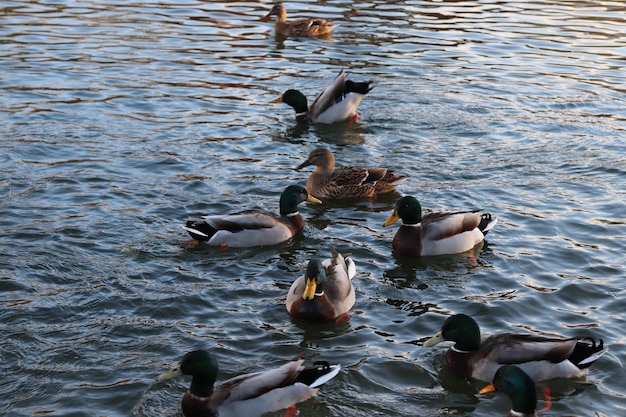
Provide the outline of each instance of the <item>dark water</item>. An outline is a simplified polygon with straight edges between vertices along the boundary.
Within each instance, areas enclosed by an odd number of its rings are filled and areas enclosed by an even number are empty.
[[[186,351],[200,347],[213,349],[221,365],[221,379],[283,363],[297,355],[340,363],[345,370],[313,399],[299,406],[302,416],[505,415],[510,403],[502,395],[476,396],[476,388],[443,372],[444,347],[426,349],[421,346],[451,312],[475,315],[485,333],[512,330],[572,336],[583,333],[604,339],[611,349],[582,379],[549,381],[554,405],[545,415],[617,416],[626,414],[624,265],[626,209],[625,5],[616,1],[532,1],[286,2],[290,17],[321,16],[340,24],[331,39],[275,39],[272,24],[257,21],[269,8],[269,2],[93,2],[25,1],[2,2],[0,20],[0,196],[1,414],[9,416],[173,416],[188,381],[157,385],[155,378]],[[276,212],[280,193],[288,183],[304,183],[308,172],[293,171],[312,148],[322,145],[334,151],[339,164],[384,165],[411,176],[398,192],[416,195],[428,210],[482,207],[501,220],[479,252],[475,268],[469,254],[416,261],[390,255],[394,228],[381,228],[397,195],[366,201],[305,205],[300,209],[308,224],[303,235],[278,247],[235,251],[182,245],[188,237],[179,225],[199,215],[262,207]],[[352,254],[357,264],[357,301],[349,323],[313,327],[290,321],[283,304],[284,295],[312,255],[328,256],[330,243]],[[313,98],[344,67],[357,79],[374,79],[377,85],[360,107],[361,118],[353,125],[297,127],[290,108],[267,103],[288,87],[297,87]]]

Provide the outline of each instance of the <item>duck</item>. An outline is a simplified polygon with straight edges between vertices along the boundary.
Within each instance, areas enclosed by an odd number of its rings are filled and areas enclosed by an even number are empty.
[[[393,251],[398,254],[415,257],[446,255],[462,253],[470,250],[484,239],[485,235],[497,224],[497,219],[489,213],[481,214],[481,210],[445,212],[435,212],[422,215],[422,206],[414,196],[403,196],[397,200],[393,212],[383,224],[384,227],[393,225],[397,220],[402,219],[402,224],[394,236],[392,243]]]
[[[328,20],[319,18],[303,19],[296,20],[291,22],[287,22],[287,11],[281,3],[276,3],[269,12],[269,13],[260,19],[262,21],[269,21],[272,16],[276,16],[275,31],[276,35],[303,37],[329,36],[331,32],[338,25],[334,25]]]
[[[311,151],[305,161],[295,169],[298,170],[311,165],[317,166],[307,179],[306,186],[312,195],[321,198],[339,199],[344,198],[371,198],[381,194],[394,191],[397,185],[407,180],[407,176],[398,175],[386,168],[349,166],[335,167],[335,157],[328,148],[318,148]]]
[[[288,408],[315,395],[321,386],[336,376],[341,369],[341,365],[332,365],[324,361],[319,361],[309,366],[303,366],[304,360],[292,361],[270,370],[237,376],[215,386],[218,373],[218,362],[208,350],[199,349],[186,353],[178,364],[158,378],[159,383],[183,375],[188,375],[192,377],[190,388],[184,395],[182,401],[182,412],[185,417],[205,417],[209,416],[230,417],[259,417],[263,414]]]
[[[496,391],[504,392],[512,403],[512,407],[506,417],[536,417],[537,400],[535,382],[521,369],[517,366],[513,365],[504,365],[497,370],[493,379],[490,384],[479,390],[478,394],[485,394]]]
[[[304,220],[299,213],[297,208],[300,203],[306,201],[318,204],[323,202],[308,193],[305,187],[297,185],[289,185],[280,196],[280,216],[257,210],[248,210],[230,214],[205,216],[200,221],[188,221],[183,228],[196,240],[214,246],[237,248],[274,245],[284,242],[299,233],[304,227]]]
[[[332,258],[321,261],[316,258],[310,260],[307,266],[306,273],[294,281],[289,290],[286,299],[286,307],[289,313],[293,318],[311,322],[324,322],[333,320],[349,311],[355,303],[355,291],[352,280],[356,273],[356,266],[351,257],[343,255],[337,252],[333,245],[329,245]]]
[[[286,90],[282,95],[275,99],[270,101],[270,103],[278,103],[282,102],[287,104],[295,110],[297,122],[305,122],[325,124],[331,124],[351,120],[358,118],[357,109],[359,105],[366,95],[373,87],[373,81],[355,82],[348,80],[346,72],[342,69],[331,85],[319,94],[310,107],[304,94],[298,90],[292,89]]]
[[[446,319],[440,331],[424,343],[425,347],[433,346],[443,341],[451,341],[455,344],[448,349],[445,360],[448,368],[456,375],[463,378],[487,381],[492,381],[498,368],[504,365],[517,365],[536,382],[556,378],[567,378],[578,377],[584,374],[585,370],[608,350],[600,338],[598,343],[592,338],[586,337],[561,338],[508,332],[495,334],[482,341],[479,326],[473,318],[464,314],[455,314]]]

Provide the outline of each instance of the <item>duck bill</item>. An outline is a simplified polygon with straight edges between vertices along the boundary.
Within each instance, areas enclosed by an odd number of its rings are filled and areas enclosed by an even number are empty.
[[[158,377],[158,382],[162,382],[163,381],[172,379],[181,376],[182,374],[179,366],[176,367],[164,373]]]
[[[441,331],[435,335],[428,339],[423,345],[425,347],[429,347],[434,346],[443,341],[444,341],[444,339]]]
[[[282,95],[270,101],[269,103],[279,103],[283,102],[283,98]]]
[[[308,159],[301,164],[299,165],[294,169],[299,170],[303,168],[311,165],[311,164]]]
[[[390,217],[383,223],[383,226],[386,227],[392,225],[397,222],[400,218],[396,210],[394,210]]]
[[[306,201],[309,202],[318,204],[322,204],[322,201],[318,199],[317,198],[310,195],[309,194]]]
[[[306,300],[311,300],[314,298],[317,285],[316,282],[315,278],[307,278],[306,283],[305,289],[303,294],[303,298]]]
[[[271,12],[266,15],[260,18],[259,20],[263,22],[266,22],[270,20],[272,15],[272,12]]]
[[[491,383],[480,390],[479,389],[478,394],[485,394],[493,392],[496,390],[494,385],[493,382]]]

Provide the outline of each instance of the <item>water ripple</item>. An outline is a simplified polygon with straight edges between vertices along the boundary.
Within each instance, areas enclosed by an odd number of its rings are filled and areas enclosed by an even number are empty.
[[[89,415],[95,407],[108,415],[175,415],[187,381],[158,384],[154,378],[188,349],[212,347],[220,360],[220,379],[278,364],[297,356],[340,362],[345,370],[314,399],[299,406],[303,416],[502,414],[502,402],[474,396],[478,385],[457,380],[444,370],[442,350],[421,347],[448,314],[463,312],[477,317],[485,334],[506,330],[569,336],[582,333],[603,338],[611,348],[582,381],[552,381],[554,414],[589,413],[618,416],[626,407],[621,365],[626,361],[626,344],[614,330],[624,327],[623,285],[626,224],[625,154],[623,4],[612,1],[424,1],[288,2],[289,19],[318,15],[340,25],[327,40],[274,37],[273,24],[261,22],[271,3],[179,1],[169,2],[3,2],[0,149],[0,299],[3,330],[0,346],[4,375],[0,391],[8,400],[1,410],[6,415]],[[318,145],[331,148],[339,165],[387,166],[411,177],[396,194],[365,202],[333,202],[300,208],[307,224],[303,235],[279,247],[234,251],[188,245],[181,224],[189,218],[251,208],[277,211],[279,192],[291,183],[304,183],[309,172],[293,170]],[[394,229],[381,226],[399,194],[414,194],[427,210],[484,208],[501,220],[484,244],[472,253],[433,259],[407,259],[390,254]],[[283,304],[285,292],[313,255],[326,256],[330,242],[357,261],[357,301],[349,322],[317,326],[290,321]],[[343,68],[356,79],[373,79],[377,85],[360,106],[360,119],[350,126],[302,126],[295,122],[292,108],[268,103],[287,88],[299,88],[312,100]]]

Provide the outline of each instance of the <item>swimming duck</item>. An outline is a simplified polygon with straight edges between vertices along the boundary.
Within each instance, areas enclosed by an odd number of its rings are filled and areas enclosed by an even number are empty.
[[[297,319],[316,322],[330,321],[349,311],[355,303],[355,290],[351,281],[356,272],[355,264],[351,257],[342,257],[331,244],[332,258],[322,262],[318,259],[313,259],[309,261],[305,275],[301,276],[292,284],[286,298],[286,307],[290,315]]]
[[[360,103],[368,92],[373,88],[373,81],[359,82],[354,82],[347,79],[347,75],[342,69],[339,74],[330,86],[321,93],[318,96],[309,108],[306,97],[300,91],[292,89],[287,90],[279,97],[269,102],[276,103],[283,102],[295,109],[297,121],[306,121],[314,123],[330,124],[356,118],[358,117],[356,111]]]
[[[539,381],[555,378],[567,378],[580,376],[595,361],[608,350],[600,339],[598,344],[593,338],[553,338],[529,334],[503,333],[493,335],[481,342],[479,326],[473,318],[463,314],[457,314],[446,319],[440,331],[424,343],[425,347],[433,346],[445,340],[456,342],[446,353],[446,364],[455,375],[465,378],[472,378],[485,381],[492,381],[498,368],[506,364],[513,364],[518,366],[535,381]]]
[[[306,161],[299,165],[296,171],[312,164],[316,166],[315,170],[311,173],[305,185],[311,194],[321,198],[370,198],[380,194],[393,191],[397,185],[405,181],[409,177],[396,175],[393,171],[385,168],[379,168],[347,166],[335,168],[335,159],[331,151],[325,148],[317,148],[310,152]]]
[[[268,213],[256,210],[249,210],[231,214],[206,216],[200,221],[188,221],[184,227],[194,239],[216,246],[241,248],[246,247],[274,245],[285,241],[299,233],[304,227],[304,221],[297,209],[298,204],[305,201],[321,204],[320,200],[310,195],[304,187],[296,185],[290,185],[283,192],[280,198],[280,217]]]
[[[315,395],[319,387],[337,375],[340,370],[340,365],[330,365],[326,362],[320,361],[311,366],[303,366],[303,360],[292,361],[272,370],[238,376],[230,379],[218,386],[214,386],[218,372],[218,364],[212,354],[205,350],[196,350],[186,354],[177,366],[159,377],[159,382],[183,375],[192,375],[191,387],[184,395],[182,401],[182,409],[184,417],[205,417],[209,416],[230,417],[255,417],[266,413],[284,409],[303,401]]]
[[[421,205],[415,197],[407,196],[398,199],[392,214],[382,225],[389,226],[401,218],[403,223],[396,233],[392,243],[393,250],[399,254],[417,257],[422,256],[432,256],[461,253],[469,250],[482,241],[484,237],[497,223],[497,219],[486,213],[481,215],[480,210],[466,211],[429,213],[423,216]]]
[[[300,36],[304,37],[309,36],[320,36],[329,35],[330,33],[336,26],[331,24],[329,20],[316,18],[310,19],[301,19],[290,22],[287,22],[287,14],[284,6],[280,3],[276,3],[267,15],[261,18],[261,21],[269,21],[272,16],[276,16],[275,29],[275,33],[284,36]]]
[[[512,365],[505,365],[498,369],[491,383],[479,391],[479,394],[484,394],[496,391],[502,391],[508,396],[512,403],[512,408],[507,415],[507,417],[537,417],[536,411],[537,401],[535,383],[523,370],[516,366]]]

